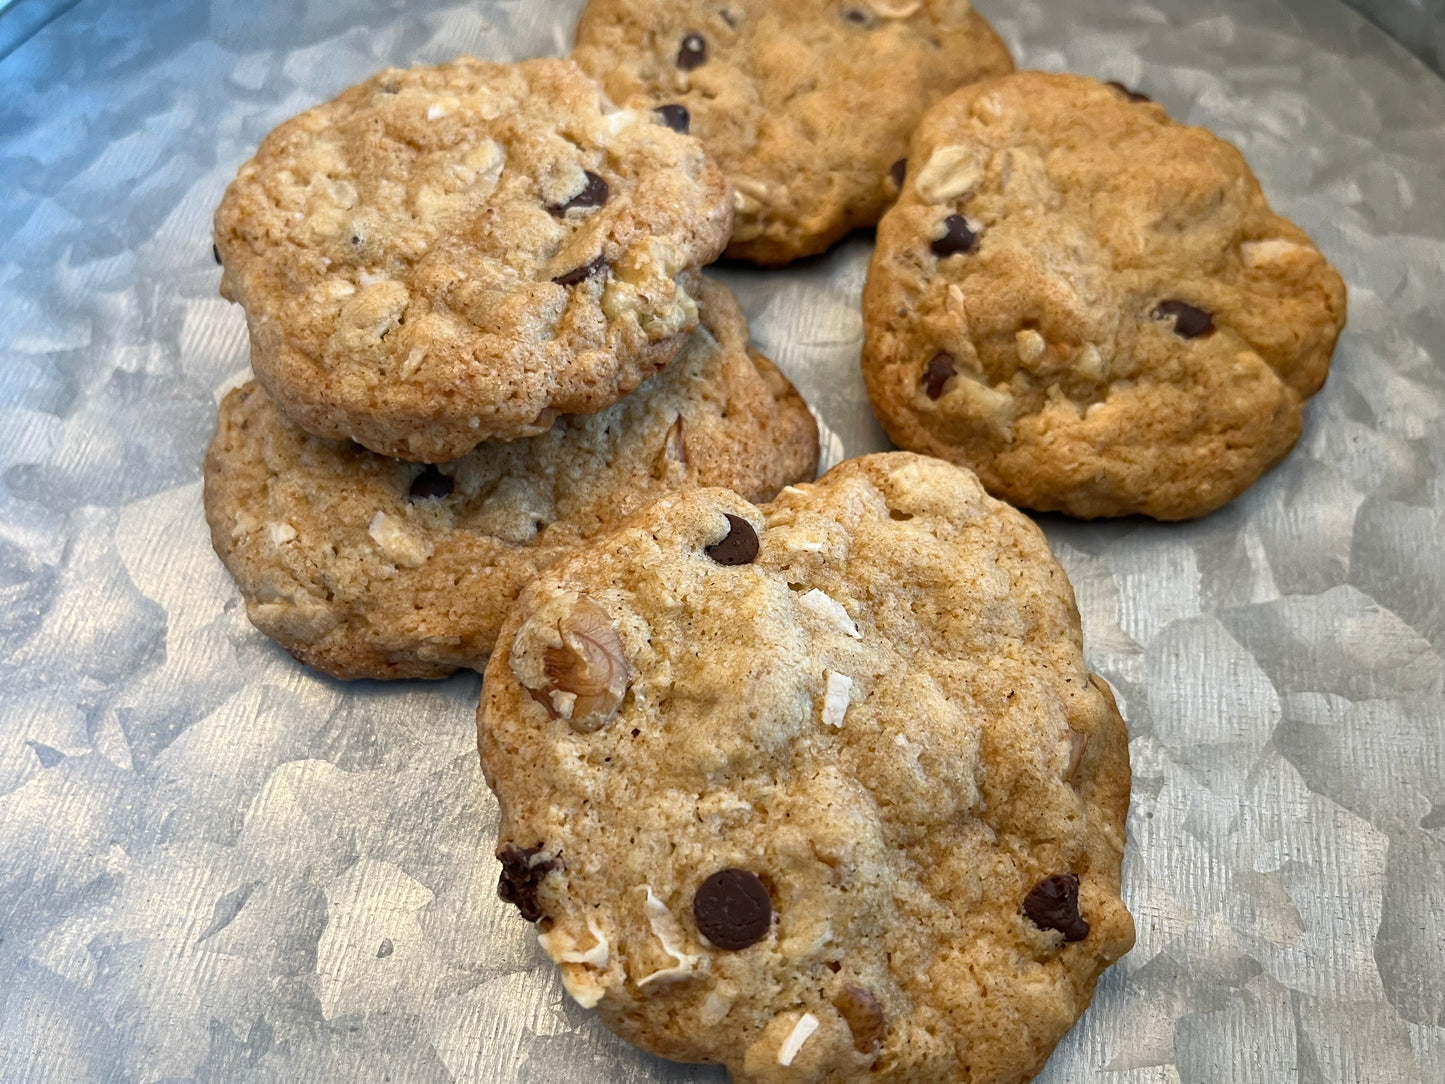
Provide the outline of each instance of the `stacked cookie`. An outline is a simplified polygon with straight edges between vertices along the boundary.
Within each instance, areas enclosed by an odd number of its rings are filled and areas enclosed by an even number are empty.
[[[246,308],[256,381],[228,395],[206,466],[206,506],[215,547],[239,583],[253,622],[302,660],[338,677],[432,677],[485,662],[504,612],[523,584],[545,567],[651,499],[684,485],[727,485],[758,500],[816,472],[817,429],[799,395],[771,363],[749,347],[746,322],[728,292],[699,273],[724,248],[732,222],[728,185],[698,144],[653,113],[614,109],[574,63],[542,60],[506,66],[465,59],[443,66],[382,73],[275,130],[230,186],[216,216],[216,244],[224,266],[222,292]]]

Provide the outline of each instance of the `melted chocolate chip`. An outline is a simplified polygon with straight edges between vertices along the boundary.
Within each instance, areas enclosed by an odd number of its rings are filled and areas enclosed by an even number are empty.
[[[537,897],[539,888],[546,875],[561,867],[555,858],[545,858],[540,861],[532,861],[542,851],[542,847],[519,848],[509,843],[496,855],[503,865],[498,887],[499,898],[516,906],[524,919],[533,923],[544,916]]]
[[[214,260],[217,265],[222,265],[223,263],[222,258],[217,245],[213,243],[212,248],[212,252]]]
[[[693,903],[693,916],[697,929],[717,948],[732,951],[744,949],[762,940],[770,930],[773,911],[768,891],[759,878],[752,872],[738,868],[727,868],[711,875],[697,890]]]
[[[719,565],[734,566],[748,564],[755,560],[759,552],[760,546],[756,531],[748,521],[732,514],[724,513],[730,525],[729,533],[718,542],[705,547],[706,554]]]
[[[410,484],[409,496],[412,501],[444,498],[450,495],[453,489],[453,478],[439,471],[434,465],[427,465]]]
[[[1088,937],[1090,926],[1080,915],[1078,903],[1079,877],[1070,872],[1048,876],[1040,881],[1025,897],[1022,907],[1024,914],[1041,929],[1060,931],[1068,942],[1080,941]]]
[[[566,287],[576,285],[605,270],[609,265],[604,255],[600,255],[587,264],[555,277],[552,281],[556,284]]]
[[[865,25],[870,22],[868,14],[859,9],[851,8],[844,12],[846,20],[856,25]]]
[[[970,227],[966,218],[962,215],[954,214],[946,217],[943,222],[945,232],[942,237],[932,242],[931,249],[934,254],[941,259],[955,254],[971,252],[977,244],[978,235]]]
[[[688,71],[698,68],[706,61],[707,53],[707,44],[705,38],[699,33],[691,32],[682,39],[675,61],[676,65],[680,70]]]
[[[939,353],[930,360],[924,373],[923,384],[924,389],[929,398],[935,400],[939,399],[943,393],[947,380],[956,374],[953,357],[946,353]]]
[[[906,177],[907,162],[906,158],[897,160],[890,168],[890,175],[897,187],[902,188]]]
[[[610,191],[607,182],[599,175],[590,171],[585,171],[586,184],[580,193],[564,203],[548,207],[548,212],[557,217],[564,217],[567,211],[576,208],[592,208],[599,207],[606,203]]]
[[[690,127],[690,114],[687,108],[680,104],[664,104],[654,110],[664,125],[682,134],[688,134]]]
[[[1210,314],[1184,302],[1175,300],[1166,300],[1157,306],[1153,314],[1156,319],[1173,319],[1175,333],[1185,339],[1192,339],[1213,334],[1216,329]]]
[[[1145,103],[1153,101],[1149,96],[1133,90],[1122,83],[1117,81],[1109,81],[1106,85],[1114,89],[1126,97],[1130,102],[1139,103]]]

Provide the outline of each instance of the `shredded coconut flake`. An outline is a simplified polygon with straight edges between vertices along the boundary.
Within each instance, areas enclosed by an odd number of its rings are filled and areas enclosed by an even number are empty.
[[[813,589],[802,595],[800,601],[808,609],[820,617],[832,623],[841,631],[855,639],[862,639],[862,635],[842,604],[819,589]]]
[[[733,1004],[733,999],[725,996],[715,990],[710,992],[699,1011],[699,1017],[704,1026],[712,1026],[722,1021],[729,1013]]]
[[[850,695],[853,682],[850,677],[829,670],[824,672],[826,685],[822,710],[822,719],[825,724],[841,728],[850,702]]]
[[[559,963],[580,963],[599,968],[606,967],[610,956],[610,944],[607,938],[597,925],[594,917],[590,915],[587,918],[587,927],[595,942],[592,947],[584,952],[577,950],[571,938],[557,930],[539,935],[539,942],[550,958]],[[559,949],[564,939],[566,943],[574,946],[573,948]]]
[[[564,988],[579,1006],[585,1009],[594,1009],[600,1002],[605,993],[605,988],[596,979],[591,972],[580,972],[563,969],[562,976]]]
[[[644,886],[646,893],[644,910],[654,934],[662,945],[664,951],[676,961],[676,966],[659,970],[639,980],[637,984],[640,988],[650,984],[676,981],[690,976],[698,959],[682,950],[683,930],[666,906],[654,894],[650,886]]]
[[[604,116],[603,121],[610,135],[615,135],[627,128],[636,125],[642,118],[642,114],[637,111],[628,109],[622,109]]]
[[[819,1020],[812,1013],[804,1013],[799,1019],[791,1032],[780,1048],[778,1055],[778,1065],[785,1067],[789,1067],[805,1043],[819,1027]]]
[[[431,554],[431,544],[413,531],[405,521],[378,510],[369,526],[368,533],[386,558],[396,564],[405,567],[417,567],[424,563]]]

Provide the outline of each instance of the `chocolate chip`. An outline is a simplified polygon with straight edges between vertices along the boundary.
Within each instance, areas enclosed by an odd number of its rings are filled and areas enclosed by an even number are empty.
[[[434,465],[427,465],[412,481],[409,491],[409,496],[412,501],[444,498],[450,495],[453,489],[453,478],[439,471]]]
[[[564,203],[547,207],[549,213],[557,217],[564,217],[567,211],[576,208],[592,208],[599,207],[606,203],[610,191],[607,182],[599,175],[590,171],[585,171],[586,183],[581,192]]]
[[[1088,937],[1090,926],[1080,915],[1078,903],[1079,877],[1070,872],[1045,877],[1028,893],[1023,902],[1022,911],[1040,929],[1060,931],[1068,942],[1080,941]]]
[[[576,285],[603,271],[609,266],[605,256],[600,255],[587,264],[555,277],[552,281],[556,284],[566,287]]]
[[[534,922],[544,916],[537,897],[540,884],[550,872],[560,868],[560,863],[555,858],[534,859],[542,850],[542,846],[522,848],[509,844],[496,854],[503,866],[498,887],[499,898],[516,906],[527,921]]]
[[[1163,320],[1173,318],[1175,333],[1186,340],[1213,334],[1216,329],[1210,314],[1184,302],[1176,300],[1167,300],[1159,304],[1154,311],[1154,318]]]
[[[687,135],[690,127],[690,114],[687,108],[680,104],[665,104],[658,107],[654,111],[659,117],[663,124],[677,132]]]
[[[213,257],[216,264],[221,266],[223,263],[222,258],[217,245],[213,243],[212,248]]]
[[[730,525],[729,533],[718,542],[705,547],[706,554],[719,565],[734,566],[748,564],[755,560],[759,552],[760,546],[756,531],[748,521],[732,514],[724,513]]]
[[[947,380],[956,375],[953,357],[946,353],[939,353],[929,361],[923,379],[923,388],[930,399],[937,400],[942,396]]]
[[[744,949],[760,941],[770,930],[773,911],[767,889],[754,873],[738,868],[727,868],[711,875],[697,890],[693,903],[693,916],[697,929],[717,948],[733,951]]]
[[[890,168],[889,173],[895,184],[898,188],[902,188],[906,178],[907,158],[896,161]]]
[[[954,214],[946,217],[943,222],[945,232],[942,237],[932,242],[931,249],[935,255],[941,259],[955,254],[971,252],[977,244],[978,235],[970,227],[966,218],[962,215]]]
[[[1109,81],[1106,85],[1114,89],[1125,96],[1130,102],[1139,103],[1145,103],[1153,101],[1149,96],[1131,89],[1121,82],[1115,81]]]
[[[701,34],[692,31],[683,38],[676,57],[675,64],[680,70],[689,71],[701,66],[706,61],[707,51],[707,43]]]
[[[851,982],[845,984],[840,992],[833,998],[832,1003],[848,1025],[853,1037],[855,1049],[861,1053],[870,1053],[886,1036],[886,1018],[881,1004],[869,990]]]

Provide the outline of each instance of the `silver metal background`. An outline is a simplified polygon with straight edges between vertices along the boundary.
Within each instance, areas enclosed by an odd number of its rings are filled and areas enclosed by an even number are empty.
[[[495,899],[494,806],[477,769],[472,730],[475,675],[433,685],[339,685],[306,672],[249,627],[228,578],[208,549],[198,475],[219,392],[247,366],[242,314],[217,297],[209,216],[229,176],[271,126],[388,63],[439,61],[462,52],[511,59],[565,51],[577,5],[569,0],[473,2],[86,0],[0,62],[0,956],[0,1079],[69,1081],[272,1080],[563,1082],[721,1081],[719,1071],[672,1066],[628,1049],[567,1000],[523,922]],[[1023,64],[1121,78],[1241,145],[1279,208],[1308,228],[1350,281],[1352,322],[1293,456],[1230,508],[1194,525],[1044,523],[1078,590],[1091,664],[1115,685],[1131,727],[1136,782],[1124,886],[1140,938],[1043,1074],[1047,1082],[1445,1081],[1445,481],[1445,214],[1445,84],[1333,0],[981,0]],[[859,298],[870,242],[860,236],[823,259],[771,275],[728,266],[759,343],[800,385],[825,423],[825,463],[884,446],[858,378]]]

